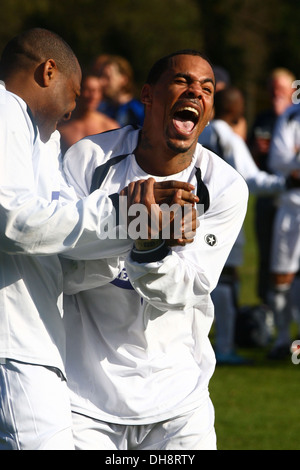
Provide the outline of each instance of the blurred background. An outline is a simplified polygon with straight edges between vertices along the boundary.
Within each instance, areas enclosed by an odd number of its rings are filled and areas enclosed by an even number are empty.
[[[157,58],[174,50],[184,48],[193,48],[200,49],[208,55],[212,62],[227,69],[234,84],[242,89],[245,95],[247,104],[247,120],[250,125],[258,111],[266,107],[266,78],[271,70],[276,67],[286,67],[300,78],[299,40],[300,0],[245,0],[109,0],[33,0],[29,2],[22,0],[0,0],[2,20],[0,26],[0,51],[9,39],[20,31],[35,26],[45,27],[59,33],[73,48],[83,67],[88,67],[95,57],[101,54],[117,54],[126,58],[132,65],[138,90],[144,80],[148,69]]]

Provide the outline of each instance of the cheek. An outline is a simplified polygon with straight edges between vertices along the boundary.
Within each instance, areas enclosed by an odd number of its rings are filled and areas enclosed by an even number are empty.
[[[76,99],[74,95],[74,93],[69,93],[65,95],[64,100],[64,107],[67,112],[71,112],[75,109],[76,105]]]
[[[205,103],[204,116],[208,118],[208,119],[212,119],[212,118],[214,111],[213,112],[214,106],[214,99],[210,97],[209,96],[206,100],[205,98]]]
[[[172,108],[172,104],[173,104],[170,98],[167,94],[166,92],[158,92],[153,95],[153,97],[152,106],[154,114],[157,117],[155,118],[160,120],[160,122],[166,120],[170,114],[170,109]]]

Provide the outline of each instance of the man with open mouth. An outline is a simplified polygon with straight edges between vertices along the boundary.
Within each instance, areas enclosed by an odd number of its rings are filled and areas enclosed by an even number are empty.
[[[209,396],[209,382],[215,367],[215,355],[208,336],[215,315],[210,293],[215,288],[224,265],[244,221],[248,196],[247,185],[239,174],[219,157],[199,144],[198,137],[211,118],[214,100],[215,78],[209,61],[198,51],[186,50],[176,52],[157,61],[151,69],[141,92],[141,99],[146,109],[143,128],[128,126],[84,139],[69,149],[64,158],[64,169],[68,179],[81,197],[99,187],[109,194],[120,193],[127,186],[128,204],[139,203],[148,207],[160,207],[153,193],[154,180],[158,183],[171,180],[183,181],[192,185],[198,212],[198,225],[194,237],[177,244],[166,237],[152,238],[137,238],[132,249],[126,256],[108,259],[106,269],[94,262],[64,263],[65,285],[65,323],[68,334],[67,355],[67,372],[73,412],[73,432],[77,449],[144,450],[184,450],[217,449],[214,422],[214,409]],[[179,201],[184,196],[180,190],[176,195]],[[193,205],[193,199],[186,196],[188,204]]]

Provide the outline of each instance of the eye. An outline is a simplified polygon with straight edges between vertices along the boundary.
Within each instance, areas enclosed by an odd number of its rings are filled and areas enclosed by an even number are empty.
[[[187,82],[188,81],[184,78],[179,77],[181,78],[177,78],[173,81],[175,81],[175,83],[180,84],[186,84]]]
[[[212,87],[208,86],[203,86],[203,91],[208,94],[210,95],[214,92],[213,91]]]

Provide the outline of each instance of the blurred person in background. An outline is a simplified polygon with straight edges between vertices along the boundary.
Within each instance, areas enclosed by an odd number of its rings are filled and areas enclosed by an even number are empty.
[[[221,66],[215,65],[214,64],[213,69],[215,75],[216,85],[215,91],[216,93],[221,90],[230,86],[231,84],[231,80],[230,75],[226,69]]]
[[[214,65],[213,68],[215,76],[216,82],[216,93],[226,88],[230,87],[232,82],[229,72],[223,67],[218,65]],[[232,129],[245,140],[247,136],[247,124],[246,119],[244,115],[240,115],[239,119],[235,122],[231,124]]]
[[[231,86],[220,90],[215,96],[214,119],[199,137],[199,142],[205,147],[213,151],[238,171],[243,177],[248,185],[250,192],[254,194],[278,194],[286,190],[286,177],[273,175],[258,169],[244,140],[233,130],[233,126],[244,116],[245,101],[240,89]],[[243,264],[243,255],[244,239],[243,232],[241,232],[227,260],[216,289],[212,293],[212,298],[215,306],[216,324],[216,333],[215,346],[217,363],[237,365],[248,362],[235,352],[235,326],[238,307],[238,290],[239,286],[238,269]]]
[[[292,94],[294,91],[293,84],[295,77],[293,73],[287,69],[283,68],[276,68],[271,73],[268,80],[268,92],[270,99],[270,108],[260,113],[256,118],[251,131],[248,142],[250,150],[256,163],[261,170],[271,173],[268,161],[269,149],[274,127],[278,117],[292,104]],[[277,197],[272,195],[257,196],[255,208],[255,231],[259,257],[258,258],[258,272],[257,293],[263,304],[268,305],[267,294],[269,288],[270,274],[270,251],[273,228],[273,223],[277,207]]]
[[[274,222],[271,256],[271,285],[269,293],[269,299],[270,305],[274,312],[275,325],[277,330],[277,336],[272,349],[269,354],[269,359],[282,359],[290,355],[291,339],[291,328],[293,309],[293,289],[297,276],[300,266],[300,157],[300,104],[296,104],[289,107],[277,121],[274,131],[270,149],[269,160],[270,167],[273,172],[285,176],[292,172],[298,180],[298,187],[281,195],[275,217]],[[300,327],[298,318],[298,329]]]
[[[62,122],[58,127],[61,135],[61,146],[63,155],[69,147],[84,137],[96,134],[113,129],[118,128],[119,124],[113,119],[98,111],[98,108],[102,99],[102,93],[100,79],[96,75],[88,74],[83,77],[81,85],[81,94],[77,101],[77,105],[71,116],[70,120]]]
[[[96,64],[98,70],[98,74],[101,80],[103,95],[103,100],[100,105],[99,110],[118,122],[121,127],[128,125],[142,126],[144,119],[144,107],[140,100],[135,97],[135,87],[133,70],[130,64],[125,58],[116,55],[112,55],[107,57],[103,56],[101,61]]]

